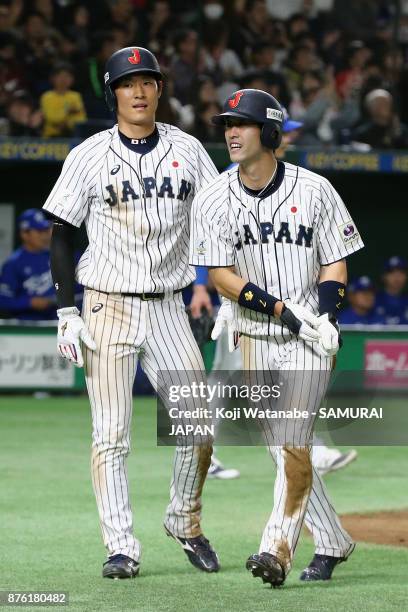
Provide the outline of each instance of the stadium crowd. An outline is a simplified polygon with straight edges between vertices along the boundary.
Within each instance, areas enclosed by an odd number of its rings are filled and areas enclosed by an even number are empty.
[[[242,86],[266,89],[283,103],[292,118],[304,122],[297,144],[306,145],[361,143],[359,147],[402,148],[408,146],[408,71],[406,67],[408,44],[408,1],[378,0],[238,0],[190,2],[182,0],[0,0],[0,133],[5,136],[84,137],[111,124],[113,119],[104,105],[104,68],[106,59],[118,48],[134,44],[148,47],[157,55],[166,76],[166,84],[157,119],[175,124],[205,141],[218,141],[224,136],[211,125],[210,119],[230,93]]]

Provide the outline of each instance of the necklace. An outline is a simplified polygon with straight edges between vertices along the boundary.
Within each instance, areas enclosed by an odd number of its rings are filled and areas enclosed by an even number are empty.
[[[278,167],[278,163],[277,162],[274,170],[271,176],[266,183],[263,188],[262,187],[259,191],[257,190],[250,190],[253,191],[258,191],[257,196],[258,197],[262,195],[265,191],[265,190],[273,185],[276,178],[277,171]],[[245,186],[242,181],[240,173],[238,172],[239,181],[240,181],[242,187],[245,189]]]

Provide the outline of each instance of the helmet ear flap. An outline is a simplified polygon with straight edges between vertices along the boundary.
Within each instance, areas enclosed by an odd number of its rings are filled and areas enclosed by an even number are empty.
[[[262,128],[260,137],[262,145],[273,150],[279,148],[282,138],[282,132],[281,128],[278,124],[272,123],[265,123]]]
[[[112,112],[116,110],[117,106],[117,102],[115,94],[110,85],[105,86],[105,99],[108,109]]]

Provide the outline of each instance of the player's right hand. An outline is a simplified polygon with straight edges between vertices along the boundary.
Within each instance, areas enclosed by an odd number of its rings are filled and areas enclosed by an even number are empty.
[[[235,328],[234,318],[231,301],[222,297],[222,302],[218,312],[217,316],[211,335],[212,340],[217,340],[221,334],[225,326],[227,326],[228,334],[228,344],[229,352],[233,352],[239,345],[239,335]]]
[[[96,349],[96,344],[79,313],[79,310],[75,307],[68,307],[57,310],[57,315],[59,320],[58,327],[58,335],[57,340],[59,352],[63,358],[73,362],[75,366],[80,367],[84,365],[83,357],[80,342],[81,341],[92,351]]]
[[[319,342],[321,335],[317,329],[319,324],[318,317],[309,310],[303,306],[286,301],[281,312],[280,318],[293,334],[306,341],[311,342]]]

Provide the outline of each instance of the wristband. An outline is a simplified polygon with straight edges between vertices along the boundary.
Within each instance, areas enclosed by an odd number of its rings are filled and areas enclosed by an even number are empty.
[[[335,281],[330,280],[322,282],[318,286],[319,310],[320,315],[327,313],[333,314],[335,318],[338,312],[341,308],[344,300],[346,287],[345,284]]]
[[[238,304],[243,307],[269,316],[275,316],[274,311],[276,303],[280,301],[276,298],[252,283],[248,282],[243,288],[238,298]]]

